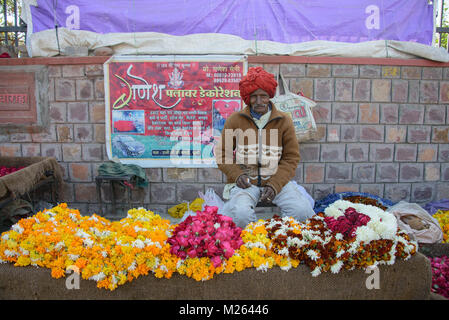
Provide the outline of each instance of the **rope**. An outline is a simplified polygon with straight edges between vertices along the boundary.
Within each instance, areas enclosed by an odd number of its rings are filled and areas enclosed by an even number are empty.
[[[61,55],[60,45],[59,41],[58,32],[58,26],[56,18],[56,10],[57,0],[53,0],[53,8],[54,22],[55,28],[56,38],[58,49],[58,54]]]

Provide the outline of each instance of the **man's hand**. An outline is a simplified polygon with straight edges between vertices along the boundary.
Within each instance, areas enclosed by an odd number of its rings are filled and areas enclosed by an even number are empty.
[[[243,174],[239,176],[236,181],[236,185],[240,188],[245,189],[251,186],[250,180],[248,176],[245,174]]]
[[[275,196],[275,192],[273,188],[270,186],[265,186],[263,190],[260,198],[260,202],[265,202],[269,203],[273,200]]]

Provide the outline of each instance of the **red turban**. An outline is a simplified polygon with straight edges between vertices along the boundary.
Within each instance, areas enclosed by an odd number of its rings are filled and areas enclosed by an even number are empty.
[[[241,96],[246,105],[250,106],[250,95],[259,88],[267,92],[272,99],[275,96],[276,88],[278,84],[274,77],[274,75],[266,71],[261,67],[253,67],[249,68],[248,72],[239,83],[239,87]]]

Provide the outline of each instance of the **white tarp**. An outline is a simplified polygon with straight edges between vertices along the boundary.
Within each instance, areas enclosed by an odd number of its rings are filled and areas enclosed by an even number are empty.
[[[36,0],[23,0],[22,19],[28,24],[27,45],[29,57],[48,57],[57,55],[64,52],[64,48],[81,46],[93,50],[100,47],[111,47],[116,55],[197,55],[208,54],[231,55],[279,55],[302,56],[353,57],[388,58],[413,59],[419,58],[442,62],[449,62],[449,54],[445,49],[412,42],[389,40],[380,40],[355,43],[327,41],[320,40],[296,43],[284,43],[269,41],[262,41],[246,40],[238,36],[214,33],[201,33],[179,36],[153,32],[121,33],[108,33],[102,34],[89,31],[77,30],[71,30],[64,27],[56,29],[51,29],[33,33],[30,5],[36,5]]]
[[[279,55],[302,56],[353,57],[385,58],[416,59],[421,58],[441,62],[449,62],[449,54],[445,49],[411,42],[405,42],[389,40],[381,40],[356,43],[349,43],[326,41],[315,41],[293,44],[286,44],[269,41],[254,41],[244,40],[236,36],[220,34],[197,34],[182,36],[174,36],[152,32],[131,34],[123,33],[98,34],[93,32],[69,30],[65,28],[58,28],[59,47],[62,53],[65,47],[76,46],[86,47],[91,50],[102,47],[111,47],[116,55],[156,55],[173,54],[194,55],[209,54],[236,55],[244,54],[249,55]],[[55,30],[48,30],[32,34],[27,39],[28,54],[32,57],[49,57],[58,55],[58,44]]]

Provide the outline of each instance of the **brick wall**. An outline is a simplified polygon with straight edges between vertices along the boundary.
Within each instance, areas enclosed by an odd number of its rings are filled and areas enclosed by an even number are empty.
[[[330,193],[346,191],[368,192],[395,201],[404,200],[422,203],[449,197],[449,64],[440,64],[415,60],[311,58],[295,57],[291,60],[258,57],[249,61],[251,66],[261,65],[273,73],[283,73],[292,92],[301,92],[318,103],[313,111],[319,131],[319,140],[301,144],[300,149],[302,159],[295,178],[317,200]],[[11,133],[0,131],[0,156],[54,156],[63,167],[65,176],[64,201],[84,212],[98,212],[98,202],[94,180],[99,165],[107,160],[105,146],[104,89],[102,60],[60,60],[50,59],[34,59],[34,64],[47,64],[49,79],[49,102],[51,122],[45,133]],[[186,200],[191,200],[211,186],[221,195],[226,180],[218,169],[146,168],[150,184],[145,191],[133,191],[132,200],[137,206],[142,198],[145,206],[158,212],[165,212],[168,207]],[[110,203],[109,188],[103,187],[106,202]],[[123,192],[118,192],[117,199],[123,198]],[[21,59],[10,59],[10,65]]]

